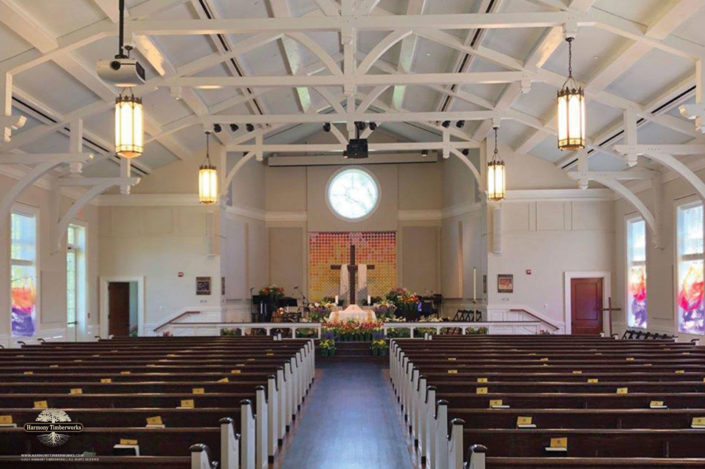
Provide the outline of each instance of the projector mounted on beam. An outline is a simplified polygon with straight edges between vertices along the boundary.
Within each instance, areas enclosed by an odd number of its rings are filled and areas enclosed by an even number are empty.
[[[363,159],[368,158],[368,139],[363,139],[358,138],[356,139],[351,139],[348,144],[346,150],[346,156],[351,159]]]

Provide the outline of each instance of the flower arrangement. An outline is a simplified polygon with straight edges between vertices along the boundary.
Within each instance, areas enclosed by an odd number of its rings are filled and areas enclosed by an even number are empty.
[[[392,303],[396,308],[395,312],[399,315],[408,318],[412,318],[417,315],[419,298],[418,295],[405,288],[400,287],[396,287],[389,292],[386,296],[386,300]]]
[[[284,289],[274,284],[262,287],[259,291],[259,295],[264,296],[268,296],[274,299],[278,299],[284,297]]]
[[[395,304],[388,300],[382,300],[380,297],[380,301],[374,303],[372,308],[377,318],[382,320],[393,317],[395,312],[397,308]]]
[[[311,303],[307,306],[312,321],[317,322],[322,322],[328,317],[332,310],[336,306],[331,302],[315,302]]]
[[[346,341],[371,341],[374,332],[381,332],[382,322],[359,322],[355,321],[337,322],[330,321],[325,323],[323,330],[324,333],[332,334],[335,340]]]
[[[379,339],[374,339],[371,343],[370,349],[373,356],[386,356],[388,348],[387,342],[382,338],[377,338]]]
[[[404,328],[399,328],[397,329],[387,329],[387,338],[410,338],[410,329]],[[392,316],[394,317],[389,317],[384,319],[384,323],[395,323],[406,322],[406,319],[400,317],[396,317]]]
[[[330,356],[334,356],[336,348],[335,341],[332,339],[329,338],[321,340],[318,347],[321,352],[321,356],[326,357]]]

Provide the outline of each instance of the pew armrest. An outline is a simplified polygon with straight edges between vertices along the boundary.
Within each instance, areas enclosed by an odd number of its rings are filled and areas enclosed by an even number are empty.
[[[204,444],[193,444],[189,449],[191,453],[191,469],[214,469],[218,467],[217,461],[212,461],[210,455],[210,450],[208,446]]]
[[[466,469],[485,469],[485,460],[487,449],[485,446],[479,444],[475,444],[470,446],[469,451],[469,459],[465,465]]]

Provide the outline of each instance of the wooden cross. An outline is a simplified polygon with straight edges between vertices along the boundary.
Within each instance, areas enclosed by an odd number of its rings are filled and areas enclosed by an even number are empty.
[[[350,259],[349,263],[347,267],[349,275],[349,305],[355,304],[356,300],[356,276],[358,269],[358,265],[356,262],[356,247],[353,243],[350,246]],[[332,270],[342,270],[342,265],[338,264],[336,265],[331,265]],[[376,267],[373,265],[369,265],[367,267],[369,271]]]
[[[612,335],[612,311],[620,311],[623,309],[619,308],[613,308],[612,305],[611,297],[608,297],[608,307],[601,310],[604,312],[609,312],[609,332],[610,338]]]

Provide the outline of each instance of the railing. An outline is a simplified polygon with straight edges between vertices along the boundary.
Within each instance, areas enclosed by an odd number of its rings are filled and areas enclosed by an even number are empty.
[[[199,314],[202,312],[198,311],[185,311],[177,316],[162,324],[153,329],[154,333],[159,333],[163,329],[172,324],[177,323],[181,319],[190,315]]]
[[[194,333],[199,330],[217,334],[224,329],[238,330],[244,335],[251,330],[256,329],[264,329],[268,337],[273,329],[288,329],[292,331],[292,337],[296,338],[296,331],[300,329],[315,329],[317,333],[317,337],[321,339],[322,327],[322,323],[306,323],[302,322],[292,323],[287,322],[283,323],[266,322],[256,323],[230,322],[189,322],[185,323],[172,323],[169,328],[171,330],[191,330],[192,335],[198,335]]]
[[[467,329],[488,328],[488,333],[492,333],[492,327],[514,327],[533,328],[533,333],[538,333],[540,326],[545,322],[540,320],[534,321],[493,321],[471,322],[393,322],[385,323],[382,327],[386,337],[389,329],[410,329],[410,337],[414,338],[414,331],[417,329],[435,329],[439,335],[442,329],[461,329],[462,335],[466,335]]]
[[[525,309],[511,309],[508,311],[518,313],[522,313],[526,314],[543,323],[551,327],[554,331],[559,329],[560,331],[561,327],[551,322],[544,318],[542,318],[531,312]]]

